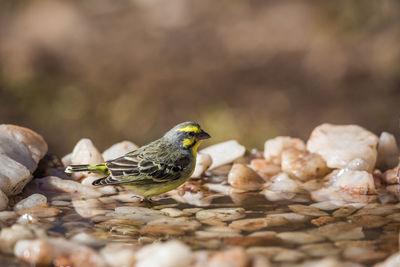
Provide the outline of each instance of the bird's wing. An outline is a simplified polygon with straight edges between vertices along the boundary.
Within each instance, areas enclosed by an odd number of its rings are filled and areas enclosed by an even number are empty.
[[[181,178],[181,171],[190,163],[190,158],[187,156],[177,155],[180,153],[169,153],[172,151],[168,144],[155,144],[152,146],[147,146],[135,151],[129,153],[119,158],[112,160],[106,162],[106,166],[110,171],[110,176],[106,178],[106,184],[144,184],[161,183]],[[153,149],[155,145],[157,149]]]

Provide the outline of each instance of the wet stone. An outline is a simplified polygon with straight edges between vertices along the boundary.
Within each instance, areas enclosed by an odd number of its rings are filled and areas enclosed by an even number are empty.
[[[344,206],[346,207],[342,207],[332,213],[332,216],[335,217],[341,218],[349,216],[357,210],[355,207],[351,206]]]
[[[275,227],[284,225],[288,223],[288,221],[286,218],[278,216],[274,216],[274,217],[261,218],[249,219],[245,219],[233,221],[229,226],[235,229],[237,229],[247,231],[255,231],[260,230],[264,228],[271,227]]]
[[[257,172],[262,175],[268,177],[276,175],[280,173],[281,171],[281,166],[276,164],[271,163],[263,159],[253,159],[250,164],[250,167]]]
[[[14,210],[19,211],[32,208],[36,206],[38,206],[43,205],[47,203],[47,199],[44,195],[40,194],[33,194],[28,197],[20,201],[14,206]]]
[[[320,243],[316,244],[307,244],[300,247],[299,246],[299,250],[307,254],[312,257],[320,257],[335,256],[339,254],[341,250],[337,248],[334,247],[332,243]]]
[[[290,205],[288,206],[293,212],[297,213],[310,216],[315,216],[317,217],[322,216],[326,216],[329,214],[323,211],[322,211],[315,207],[302,205]]]
[[[242,208],[222,208],[218,209],[207,209],[199,211],[196,214],[196,219],[201,221],[204,220],[208,220],[213,219],[221,221],[231,221],[240,219],[244,217],[245,217],[245,210]]]
[[[324,217],[319,217],[315,219],[311,220],[311,223],[317,226],[321,226],[337,221],[337,219],[329,216],[322,216]]]
[[[306,149],[305,143],[300,139],[284,136],[279,136],[272,139],[266,141],[264,147],[264,158],[268,161],[278,165],[282,164],[281,163],[281,161],[282,153],[286,150],[290,148],[294,148],[299,150],[301,151],[305,151]]]
[[[385,225],[389,222],[389,219],[381,216],[371,215],[364,215],[360,216],[352,216],[348,218],[348,221],[355,224],[356,225],[361,226],[366,229],[372,228],[376,228],[381,227]]]
[[[278,237],[276,233],[272,232],[264,232],[263,234],[253,235],[243,236],[228,238],[224,240],[224,243],[228,245],[239,246],[247,247],[254,246],[274,246],[279,245],[283,243],[281,238]]]
[[[346,259],[356,262],[370,263],[385,259],[388,255],[388,253],[383,251],[377,251],[374,249],[369,248],[365,247],[347,247],[343,252],[343,257]]]
[[[362,227],[358,227],[358,226],[350,223],[342,222],[338,222],[336,223],[332,223],[318,228],[318,234],[327,238],[333,241],[342,240],[349,240],[360,239],[364,238],[364,234],[362,230]]]
[[[284,242],[292,244],[304,244],[321,242],[325,240],[325,238],[321,236],[316,235],[303,232],[281,232],[283,233],[279,233],[276,235],[284,241]]]
[[[278,216],[286,218],[288,221],[289,222],[295,224],[299,224],[304,223],[310,220],[310,216],[302,215],[304,214],[292,213],[279,213],[275,214],[268,214],[267,217],[271,217]]]
[[[165,209],[161,209],[160,211],[168,216],[173,217],[180,217],[184,215],[184,213],[180,210],[176,208],[163,208]]]

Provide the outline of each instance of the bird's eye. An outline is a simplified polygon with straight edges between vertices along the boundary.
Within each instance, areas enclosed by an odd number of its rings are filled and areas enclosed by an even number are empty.
[[[194,137],[194,133],[192,132],[190,132],[188,133],[189,137]]]

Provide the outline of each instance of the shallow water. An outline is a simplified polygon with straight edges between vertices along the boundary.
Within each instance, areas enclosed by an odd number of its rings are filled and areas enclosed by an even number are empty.
[[[52,195],[46,192],[50,206],[55,207],[61,211],[57,216],[37,215],[41,227],[47,229],[48,236],[70,238],[79,233],[87,233],[92,239],[85,238],[84,243],[97,250],[109,243],[127,243],[140,246],[163,240],[178,239],[186,243],[194,250],[203,250],[218,251],[233,246],[245,247],[248,255],[266,257],[275,266],[294,266],[308,260],[333,256],[347,262],[359,263],[363,266],[369,266],[382,261],[390,255],[398,251],[400,216],[400,205],[395,203],[370,205],[356,209],[345,210],[338,207],[331,210],[317,209],[310,212],[302,206],[289,206],[294,204],[307,206],[312,203],[276,202],[267,201],[259,192],[236,194],[234,203],[231,197],[218,195],[208,206],[200,207],[178,202],[168,197],[159,199],[152,203],[152,208],[147,210],[148,205],[135,200],[128,202],[115,199],[111,196],[99,198],[97,204],[83,208],[90,211],[99,210],[98,214],[85,218],[78,214],[71,201],[71,195],[59,193]],[[246,219],[268,218],[268,215],[285,213],[296,214],[296,219],[288,219],[260,225],[242,226],[231,223]],[[224,208],[241,208],[238,213],[232,217],[200,219],[196,217],[196,211],[222,209]],[[130,208],[143,207],[140,212],[146,211],[153,212],[168,208],[174,208],[184,212],[174,218],[159,212],[137,216],[127,213],[115,213],[117,207],[126,207]],[[0,266],[28,266],[11,257],[2,255],[0,259]],[[306,233],[305,237],[290,236],[294,233]],[[11,226],[16,220],[11,220],[6,223]],[[331,228],[320,228],[332,224]],[[280,251],[282,256],[276,258]],[[296,207],[296,212],[291,211]],[[340,227],[344,227],[342,233]]]

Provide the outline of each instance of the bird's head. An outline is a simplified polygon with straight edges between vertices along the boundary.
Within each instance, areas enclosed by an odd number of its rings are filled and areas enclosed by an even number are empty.
[[[203,130],[201,128],[199,124],[194,122],[184,122],[177,125],[165,134],[165,136],[175,142],[179,143],[180,146],[195,151],[199,145],[202,140],[210,138],[210,135]]]

